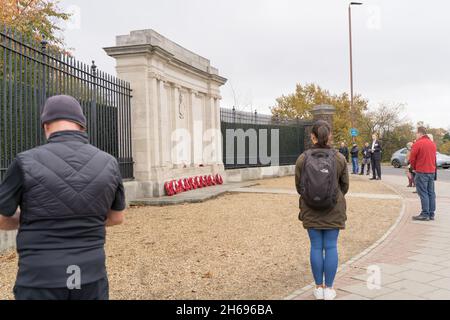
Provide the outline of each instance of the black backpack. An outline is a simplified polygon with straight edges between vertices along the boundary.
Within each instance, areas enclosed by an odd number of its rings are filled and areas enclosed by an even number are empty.
[[[324,210],[334,207],[337,203],[338,187],[336,163],[336,150],[332,149],[311,149],[306,151],[302,169],[301,180],[300,178],[301,197],[310,208],[318,210]]]

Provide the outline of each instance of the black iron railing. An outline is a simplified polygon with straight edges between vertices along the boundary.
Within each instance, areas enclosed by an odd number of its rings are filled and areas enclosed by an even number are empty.
[[[305,145],[305,127],[310,125],[310,121],[306,121],[298,119],[283,119],[270,115],[259,114],[256,112],[246,112],[229,109],[221,108],[221,127],[223,139],[223,161],[226,169],[235,169],[239,168],[271,166],[275,164],[280,165],[291,165],[295,163],[299,155],[304,151]],[[262,145],[265,145],[264,154],[271,158],[275,153],[273,151],[276,146],[278,149],[278,158],[268,164],[266,159],[262,159],[260,150]],[[277,133],[278,139],[278,146],[272,145],[272,135]],[[239,139],[245,142],[244,152],[239,152]],[[231,132],[235,132],[235,137],[231,137]],[[229,139],[233,139],[233,143],[229,143]],[[241,136],[245,132],[245,138]],[[228,148],[235,148],[231,150]]]
[[[69,55],[43,41],[39,42],[25,37],[4,26],[0,30],[0,181],[2,180],[7,169],[16,155],[21,152],[45,143],[45,138],[40,123],[40,115],[42,106],[47,98],[54,95],[65,94],[75,97],[81,104],[87,119],[90,142],[102,150],[109,153],[118,159],[123,179],[133,179],[133,162],[131,146],[131,91],[129,83],[98,70],[93,61],[90,66],[74,59]]]

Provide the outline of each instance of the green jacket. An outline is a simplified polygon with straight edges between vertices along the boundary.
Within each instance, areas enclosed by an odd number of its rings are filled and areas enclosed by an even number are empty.
[[[347,219],[346,210],[347,209],[345,195],[349,189],[349,174],[346,160],[342,154],[336,152],[336,158],[337,164],[336,169],[339,188],[337,203],[334,207],[323,211],[319,211],[309,208],[300,196],[299,203],[300,212],[299,215],[299,220],[301,220],[305,229],[345,229],[345,224]],[[295,174],[295,183],[297,191],[300,195],[300,181],[301,173],[305,156],[301,154],[296,163]]]

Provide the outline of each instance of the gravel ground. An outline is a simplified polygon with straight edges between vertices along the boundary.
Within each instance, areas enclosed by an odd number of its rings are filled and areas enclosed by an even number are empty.
[[[108,230],[106,252],[112,299],[281,299],[312,281],[309,265],[309,243],[306,232],[298,220],[298,196],[266,194],[228,194],[204,203],[164,207],[135,208],[128,210],[126,224]],[[362,199],[348,199],[348,221],[347,230],[343,231],[340,238],[340,262],[345,262],[378,240],[394,222],[400,210],[401,202],[394,200],[386,201]],[[16,274],[17,257],[11,252],[0,256],[0,299],[12,299],[11,293]],[[261,183],[279,185],[283,181],[292,185],[292,177],[262,181]],[[369,189],[370,182],[363,182]]]

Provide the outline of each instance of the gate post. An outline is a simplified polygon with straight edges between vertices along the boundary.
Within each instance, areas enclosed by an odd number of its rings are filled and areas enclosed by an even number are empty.
[[[336,108],[334,106],[330,105],[319,105],[314,107],[312,112],[314,121],[322,120],[327,122],[330,126],[332,131],[333,131],[333,122],[334,116],[336,112]]]
[[[313,108],[312,112],[313,116],[313,122],[320,120],[326,121],[330,126],[331,128],[331,132],[333,132],[333,124],[334,116],[336,112],[336,108],[334,106],[330,105],[318,105],[314,107]],[[305,127],[305,150],[309,149],[311,146],[311,141],[310,137],[312,126],[313,125]],[[333,141],[330,142],[333,143]]]

